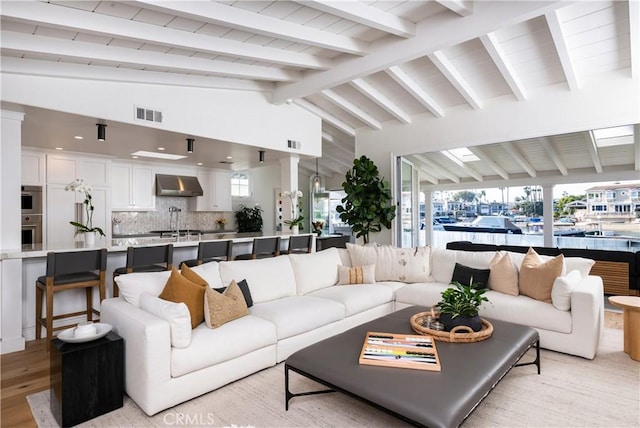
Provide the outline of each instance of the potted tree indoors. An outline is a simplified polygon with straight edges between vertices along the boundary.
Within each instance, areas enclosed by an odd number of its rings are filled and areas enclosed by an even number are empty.
[[[341,201],[343,205],[336,206],[336,211],[340,214],[340,219],[351,227],[357,238],[362,237],[365,244],[369,242],[369,232],[380,232],[382,227],[391,228],[391,223],[396,214],[395,207],[392,203],[392,196],[389,183],[379,176],[379,172],[374,162],[365,156],[354,159],[352,170],[347,171],[343,189],[346,195]]]
[[[488,298],[483,295],[488,290],[485,288],[475,288],[474,284],[464,285],[456,281],[450,283],[452,286],[441,293],[442,299],[436,306],[440,309],[439,319],[443,323],[445,331],[450,331],[454,328],[461,325],[470,327],[475,332],[482,330],[482,322],[478,314],[479,306],[484,302],[488,302]]]

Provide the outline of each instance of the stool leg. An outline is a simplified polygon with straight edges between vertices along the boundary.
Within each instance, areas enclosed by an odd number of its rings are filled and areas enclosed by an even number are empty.
[[[86,295],[86,313],[87,321],[93,321],[93,287],[87,287],[86,289],[85,287]]]
[[[54,318],[53,309],[53,284],[47,284],[46,289],[46,330],[47,338],[46,336],[47,344],[47,351],[49,352],[51,348],[51,342],[53,338],[53,316]],[[49,281],[49,277],[47,280]]]
[[[35,325],[35,332],[36,340],[41,339],[42,306],[43,293],[41,288],[36,285],[36,302]]]

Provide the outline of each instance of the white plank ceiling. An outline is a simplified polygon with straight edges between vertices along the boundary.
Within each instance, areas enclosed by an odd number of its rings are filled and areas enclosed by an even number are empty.
[[[322,175],[344,174],[353,160],[355,129],[362,127],[380,129],[390,121],[410,124],[414,115],[426,114],[445,118],[449,110],[464,105],[480,111],[487,102],[507,95],[525,103],[536,89],[558,86],[564,90],[579,91],[582,82],[613,72],[639,74],[640,4],[636,1],[521,1],[499,2],[463,0],[410,1],[394,0],[338,1],[232,1],[12,1],[2,0],[0,38],[3,73],[50,73],[82,78],[101,76],[108,80],[223,88],[238,88],[271,93],[273,103],[292,102],[323,118],[323,156],[319,164]],[[537,176],[551,171],[563,176],[574,170],[606,171],[610,167],[626,165],[639,170],[640,140],[637,135],[629,146],[597,147],[589,131],[574,134],[488,145],[472,150],[480,160],[459,164],[454,157],[440,153],[425,153],[410,157],[432,184],[481,181],[486,177]],[[315,160],[302,160],[301,167],[315,171]]]

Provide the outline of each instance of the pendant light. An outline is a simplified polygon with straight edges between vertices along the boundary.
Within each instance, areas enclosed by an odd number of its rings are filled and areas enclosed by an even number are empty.
[[[259,161],[260,163],[264,163],[265,159],[265,151],[263,150],[259,150]]]
[[[97,126],[97,137],[98,141],[105,141],[106,139],[106,126],[107,125],[98,123]]]
[[[186,139],[187,143],[187,152],[189,153],[193,153],[194,147],[194,139],[192,138],[188,138]]]
[[[325,189],[323,177],[319,174],[318,167],[318,158],[316,158],[316,170],[315,174],[310,177],[311,190],[313,193],[317,193],[324,192]]]

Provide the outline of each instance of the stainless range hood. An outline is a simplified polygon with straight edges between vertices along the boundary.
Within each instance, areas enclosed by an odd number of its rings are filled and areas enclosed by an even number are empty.
[[[175,196],[184,197],[203,196],[203,190],[197,178],[192,176],[184,176],[172,175],[156,174],[156,196]]]

